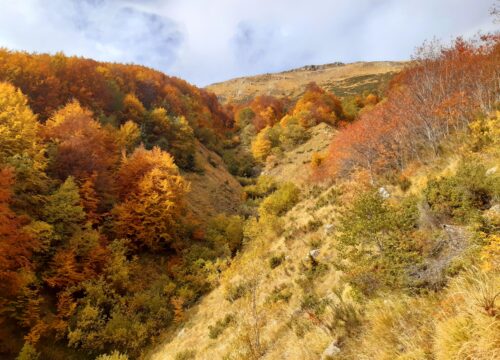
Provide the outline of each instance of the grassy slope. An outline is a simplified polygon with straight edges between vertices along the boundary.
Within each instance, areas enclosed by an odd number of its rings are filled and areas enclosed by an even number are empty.
[[[273,161],[267,162],[263,172],[263,174],[269,175],[279,181],[291,181],[298,185],[301,185],[308,181],[311,174],[311,158],[313,153],[318,152],[323,153],[327,151],[332,139],[336,132],[334,128],[325,123],[322,123],[308,130],[311,136],[309,140],[293,149],[284,153],[282,157]]]
[[[399,71],[405,66],[406,62],[396,62],[381,61],[377,62],[359,62],[340,65],[336,64],[322,65],[313,67],[309,66],[284,72],[238,78],[210,85],[206,89],[215,93],[222,102],[230,100],[239,101],[247,100],[258,95],[288,96],[295,99],[303,92],[306,85],[313,81],[325,89],[332,91],[338,96],[359,94],[366,90],[370,91],[384,85],[394,73]]]
[[[196,161],[198,172],[187,172],[183,173],[184,178],[191,183],[191,190],[187,197],[189,207],[194,213],[202,218],[206,218],[221,213],[232,214],[238,212],[240,206],[242,201],[242,188],[238,181],[230,174],[220,156],[206,148],[204,145],[197,141],[196,150]]]
[[[333,297],[332,289],[340,282],[341,272],[331,265],[340,260],[335,250],[337,244],[333,235],[325,231],[325,224],[335,224],[338,212],[356,191],[357,186],[354,181],[345,185],[352,190],[336,201],[329,186],[320,189],[302,184],[303,200],[283,217],[284,233],[278,236],[264,230],[249,243],[233,261],[229,269],[220,276],[220,285],[189,311],[187,322],[180,328],[171,330],[166,336],[162,345],[148,355],[153,360],[181,359],[176,356],[192,349],[196,355],[188,359],[236,359],[235,355],[244,348],[246,335],[256,319],[260,325],[261,341],[265,352],[261,359],[288,359],[307,360],[320,359],[325,348],[335,340],[335,336],[300,310],[304,294],[300,283],[311,266],[308,257],[310,249],[319,249],[318,263],[327,265],[327,272],[315,278],[313,285],[314,292],[322,298]],[[408,193],[420,194],[429,178],[453,173],[456,169],[458,145],[452,145],[446,154],[426,164],[409,169],[407,174],[412,183]],[[392,312],[382,316],[394,316],[393,305],[398,312],[400,306],[417,306],[415,312],[433,313],[434,300],[389,298],[384,301],[375,299],[368,309],[379,308]],[[251,295],[247,295],[233,302],[226,300],[227,288],[232,284],[239,284],[250,279],[259,283],[256,293],[256,317],[254,311]],[[229,314],[234,314],[236,324],[229,325],[217,339],[209,338],[209,326]],[[407,318],[399,335],[410,339],[415,336],[412,331],[420,326],[418,322],[433,319],[430,315],[423,318]],[[290,176],[304,168],[300,156],[296,155],[292,157],[296,162],[293,168],[281,165],[276,166],[278,176],[283,169],[288,169],[280,178],[290,180]],[[268,302],[274,290],[281,286],[291,295],[289,301]],[[273,270],[269,264],[270,257],[285,254],[284,262]],[[395,201],[404,194],[398,187],[385,186]],[[498,155],[484,156],[484,163],[488,166],[498,165]],[[307,144],[322,142],[322,132],[312,129],[313,135]],[[362,346],[359,351],[376,351],[366,346],[376,346],[378,339]],[[303,325],[305,330],[303,336],[298,336],[297,329]],[[343,291],[346,299],[351,298],[348,287]],[[321,225],[311,226],[316,220]],[[434,325],[426,323],[430,328]]]
[[[251,307],[249,299],[243,298],[231,303],[225,299],[226,288],[227,284],[236,284],[247,279],[257,277],[260,284],[258,290],[258,307],[266,324],[263,328],[263,337],[273,339],[273,345],[262,359],[315,359],[332,340],[320,327],[312,329],[303,339],[298,338],[287,326],[287,322],[300,307],[300,287],[294,282],[302,277],[303,267],[308,265],[307,255],[314,245],[321,243],[319,261],[332,263],[335,259],[332,238],[325,235],[323,227],[311,232],[305,230],[310,221],[320,219],[325,224],[332,221],[335,213],[335,207],[332,203],[318,208],[315,204],[322,198],[322,203],[328,202],[329,189],[323,190],[321,195],[303,182],[307,177],[310,164],[303,164],[305,158],[310,159],[311,152],[306,149],[323,150],[333,134],[333,130],[326,125],[320,124],[310,130],[312,136],[310,140],[287,155],[285,161],[268,171],[281,180],[293,180],[302,185],[302,191],[306,193],[304,200],[288,213],[283,220],[288,229],[283,235],[278,237],[271,233],[261,234],[260,240],[248,245],[233,261],[230,268],[220,279],[220,285],[189,311],[187,323],[180,329],[173,330],[166,336],[164,345],[158,348],[150,357],[154,360],[175,359],[176,354],[189,349],[196,349],[196,359],[222,359],[224,354],[238,346],[239,336],[244,333]],[[208,326],[230,313],[235,313],[239,328],[228,328],[217,340],[210,339],[208,335]],[[270,307],[264,304],[268,296],[276,286],[287,284],[293,295],[288,303],[280,302]],[[339,273],[331,269],[316,285],[316,291],[323,296],[328,295],[332,285],[336,283]],[[275,269],[271,269],[268,262],[272,255],[287,254],[284,263]]]

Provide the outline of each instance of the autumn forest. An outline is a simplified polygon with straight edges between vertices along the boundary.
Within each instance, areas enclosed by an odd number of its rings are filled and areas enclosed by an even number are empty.
[[[347,78],[327,88],[311,81],[298,95],[276,96],[260,92],[239,100],[198,87],[145,66],[98,61],[59,53],[51,55],[0,49],[0,358],[21,360],[96,359],[104,360],[149,359],[492,359],[500,357],[500,209],[500,35],[493,33],[457,39],[448,45],[435,41],[423,43],[401,69]],[[231,209],[222,204],[202,205],[201,196],[223,196],[220,189],[235,194]]]

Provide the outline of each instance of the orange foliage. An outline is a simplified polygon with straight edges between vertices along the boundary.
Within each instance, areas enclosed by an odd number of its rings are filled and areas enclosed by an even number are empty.
[[[256,130],[259,131],[267,126],[271,127],[281,119],[285,112],[284,109],[284,102],[281,100],[271,96],[265,96],[261,95],[254,98],[249,105],[250,108],[255,114],[253,121]]]
[[[327,92],[314,83],[310,83],[307,87],[305,92],[301,98],[297,102],[294,108],[292,115],[298,118],[300,125],[306,128],[314,126],[322,122],[328,123],[333,126],[337,125],[337,122],[341,120],[345,117],[342,108],[341,102],[331,93]]]
[[[116,223],[116,230],[119,236],[130,239],[138,248],[145,247],[153,249],[166,244],[172,245],[179,237],[178,232],[180,228],[182,215],[184,211],[184,196],[190,188],[180,175],[178,169],[170,155],[156,147],[149,151],[140,146],[129,158],[125,159],[119,173],[119,192],[123,202],[115,207]]]
[[[33,251],[39,243],[22,230],[23,222],[9,207],[12,197],[12,193],[11,189],[14,183],[14,178],[13,171],[8,168],[0,169],[0,277],[2,280],[0,283],[0,307],[5,306],[5,302],[9,299],[15,296],[23,285],[23,279],[22,270],[28,270],[32,267],[30,259]]]
[[[43,54],[31,54],[23,52],[16,52],[0,49],[0,81],[7,81],[20,88],[29,98],[29,106],[44,120],[50,117],[52,113],[74,99],[78,100],[82,105],[96,113],[103,113],[108,116],[123,109],[126,94],[134,94],[141,103],[147,108],[158,106],[166,107],[175,116],[185,115],[194,129],[198,126],[214,128],[220,132],[232,126],[232,121],[217,99],[215,95],[195,87],[180,79],[166,75],[143,66],[102,63],[93,60],[76,57],[68,57],[60,53],[54,56]]]
[[[341,174],[360,168],[368,171],[372,178],[375,174],[394,168],[402,170],[411,160],[419,158],[426,153],[437,154],[441,140],[456,131],[465,131],[477,112],[489,113],[498,99],[498,79],[500,75],[500,37],[496,35],[483,37],[478,41],[466,42],[459,37],[452,48],[444,48],[434,43],[426,45],[419,50],[414,66],[401,72],[393,81],[386,100],[378,104],[373,110],[364,112],[356,122],[347,126],[334,139],[330,148],[329,164],[334,174]]]

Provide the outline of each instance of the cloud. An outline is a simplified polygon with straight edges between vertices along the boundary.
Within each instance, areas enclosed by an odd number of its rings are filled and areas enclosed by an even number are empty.
[[[425,40],[437,37],[447,41],[458,35],[470,36],[479,30],[490,31],[495,29],[488,12],[493,0],[219,0],[26,0],[20,1],[0,0],[0,46],[31,51],[46,52],[62,51],[71,55],[76,54],[101,60],[142,63],[201,85],[238,76],[283,70],[307,64],[318,64],[338,61],[349,62],[361,60],[391,60],[408,59],[415,48]]]

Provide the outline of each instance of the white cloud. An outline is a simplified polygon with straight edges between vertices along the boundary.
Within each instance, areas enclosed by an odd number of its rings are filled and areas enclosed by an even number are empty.
[[[54,52],[62,50],[66,53],[91,57],[101,60],[142,63],[202,85],[236,76],[282,70],[306,64],[340,61],[408,59],[416,45],[435,36],[446,41],[457,35],[472,35],[480,29],[490,31],[494,26],[488,13],[492,0],[242,0],[26,0],[19,1],[0,0],[0,46],[39,52]]]

